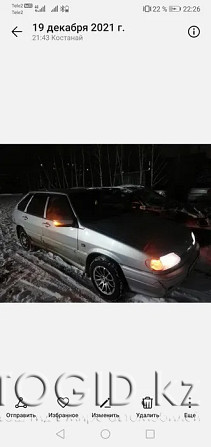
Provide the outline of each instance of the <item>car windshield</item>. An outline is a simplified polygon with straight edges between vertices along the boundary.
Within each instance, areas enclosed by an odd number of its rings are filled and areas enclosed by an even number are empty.
[[[132,196],[124,193],[125,192],[117,189],[106,189],[102,190],[94,189],[80,192],[76,192],[70,195],[71,202],[74,209],[81,222],[93,221],[108,218],[132,211]]]

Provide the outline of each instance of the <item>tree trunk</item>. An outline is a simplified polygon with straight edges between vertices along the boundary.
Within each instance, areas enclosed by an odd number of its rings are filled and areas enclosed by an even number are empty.
[[[84,188],[85,186],[85,159],[84,148],[82,148],[82,182]]]
[[[111,169],[110,158],[109,149],[107,145],[107,156],[108,162],[109,178],[109,186],[112,186],[112,176]]]

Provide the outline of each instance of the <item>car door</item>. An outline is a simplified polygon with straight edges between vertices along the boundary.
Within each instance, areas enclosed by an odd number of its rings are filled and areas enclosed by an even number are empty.
[[[78,230],[75,216],[72,210],[69,200],[67,196],[63,194],[51,194],[48,198],[45,217],[42,222],[42,237],[45,247],[65,257],[69,260],[78,264],[77,245]]]
[[[35,193],[31,199],[24,213],[22,213],[22,218],[23,226],[26,232],[31,239],[38,244],[42,244],[42,224],[47,198],[47,194],[43,193]]]

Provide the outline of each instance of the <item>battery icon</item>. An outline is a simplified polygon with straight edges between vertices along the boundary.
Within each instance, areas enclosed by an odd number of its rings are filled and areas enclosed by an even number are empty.
[[[152,7],[148,5],[146,5],[143,7],[143,11],[146,12],[151,12],[152,11]]]
[[[169,8],[169,12],[180,12],[181,11],[181,7],[179,6],[170,6]]]

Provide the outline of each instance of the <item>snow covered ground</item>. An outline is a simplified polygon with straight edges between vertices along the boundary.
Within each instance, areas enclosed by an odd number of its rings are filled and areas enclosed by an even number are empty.
[[[14,207],[20,197],[13,195],[2,195],[0,198],[0,302],[85,302],[106,303],[103,299],[96,294],[91,282],[88,278],[84,277],[81,271],[63,261],[60,257],[53,255],[52,253],[39,250],[32,252],[25,252],[18,243],[12,223],[11,215]],[[167,299],[152,298],[131,293],[127,293],[122,299],[121,302],[153,302],[157,303],[170,302],[211,302],[211,232],[198,230],[197,236],[201,245],[201,256],[195,268],[181,286],[170,293]]]

